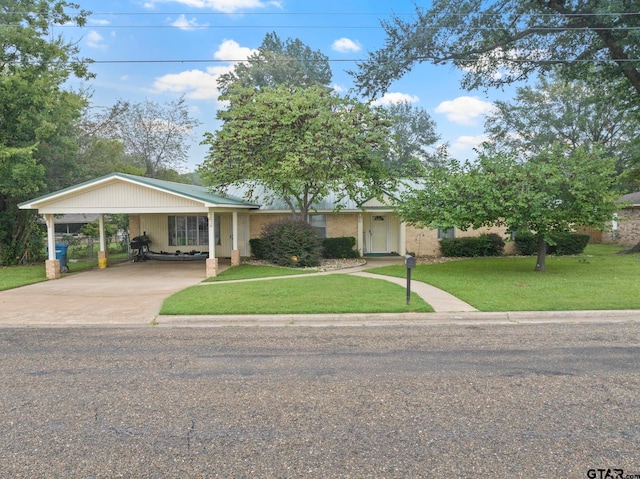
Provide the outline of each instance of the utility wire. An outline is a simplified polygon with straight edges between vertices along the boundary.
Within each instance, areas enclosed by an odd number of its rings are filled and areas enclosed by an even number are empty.
[[[215,59],[159,59],[137,60],[92,60],[91,64],[140,64],[183,63],[234,63],[247,62],[246,58],[242,59],[227,59],[223,60]],[[520,58],[495,58],[494,60],[498,62],[511,63],[526,63],[533,62],[538,64],[575,63],[631,63],[640,62],[640,58],[636,59],[621,59],[617,60],[602,58],[604,59],[552,59],[544,60]],[[431,58],[422,58],[418,57],[410,60],[415,62],[432,61],[440,63],[448,63],[453,61],[467,63],[482,63],[486,62],[486,58],[478,58],[438,60]],[[333,63],[365,62],[368,59],[329,59],[321,61],[327,61]],[[314,60],[307,60],[310,62]]]
[[[80,27],[72,25],[65,25],[55,26],[52,28],[76,28],[99,29],[160,29],[173,28],[185,30],[225,29],[249,29],[253,28],[262,29],[290,29],[294,28],[307,29],[380,29],[384,28],[380,26],[344,25],[210,25],[202,24],[190,25],[191,24],[177,25],[169,24],[167,25],[92,25],[88,27]],[[640,26],[624,27],[620,26],[612,27],[581,27],[561,26],[555,27],[540,26],[538,27],[529,27],[526,29],[541,32],[564,31],[640,31]],[[467,31],[500,31],[505,29],[498,27],[469,27]],[[445,29],[446,27],[432,27],[421,30],[435,31]],[[1,26],[12,26],[5,24]]]

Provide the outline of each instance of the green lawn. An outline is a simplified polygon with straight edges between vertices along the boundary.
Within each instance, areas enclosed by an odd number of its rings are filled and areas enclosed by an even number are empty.
[[[369,279],[341,274],[323,276],[301,277],[238,283],[205,284],[188,288],[173,295],[165,301],[160,313],[165,315],[234,314],[296,314],[341,313],[410,312],[433,312],[432,308],[416,295],[412,294],[410,306],[406,306],[406,290],[401,286],[382,280]]]
[[[640,275],[640,255],[616,255],[619,248],[603,245],[589,245],[584,255],[573,257],[548,257],[546,272],[534,272],[535,257],[478,258],[419,266],[412,271],[412,279],[429,283],[451,293],[482,311],[522,311],[640,309],[640,296],[638,292],[638,279]],[[163,307],[162,314],[261,314],[432,311],[431,307],[413,294],[410,307],[405,306],[405,289],[392,283],[339,274],[325,276],[297,276],[290,278],[242,283],[205,284],[186,289],[168,298]],[[35,265],[5,268],[0,268],[0,291],[45,280],[44,265]],[[231,280],[307,273],[312,271],[264,266],[244,265],[224,271],[215,280]],[[402,264],[368,270],[375,273],[406,278],[406,269]],[[68,263],[72,273],[97,266],[97,261]]]
[[[0,267],[0,291],[14,288],[47,280],[46,279],[44,265],[30,265],[28,266]]]
[[[206,279],[205,282],[227,281],[248,279],[253,278],[261,278],[296,275],[314,273],[318,271],[313,270],[297,269],[265,265],[240,265],[235,267],[229,268],[221,272],[218,276]]]
[[[638,279],[640,275],[640,255],[615,255],[619,249],[608,246],[594,245],[587,248],[584,255],[576,257],[547,257],[547,269],[543,272],[534,272],[535,257],[476,258],[431,265],[420,265],[412,271],[412,279],[425,282],[445,290],[483,311],[526,311],[640,309],[640,296],[638,292]],[[406,277],[406,269],[402,266],[390,266],[369,270],[369,272],[400,277]]]

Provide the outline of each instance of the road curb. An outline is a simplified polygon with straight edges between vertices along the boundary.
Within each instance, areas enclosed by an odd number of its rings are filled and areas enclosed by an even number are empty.
[[[154,324],[161,327],[283,327],[306,326],[324,327],[333,326],[417,326],[440,325],[514,324],[577,323],[619,323],[640,321],[640,310],[590,311],[516,312],[405,313],[347,314],[327,314],[255,315],[242,315],[196,316],[160,315],[155,319]]]

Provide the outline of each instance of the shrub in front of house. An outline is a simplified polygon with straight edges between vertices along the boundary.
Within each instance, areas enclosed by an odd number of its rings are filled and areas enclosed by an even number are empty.
[[[549,254],[562,255],[573,255],[582,254],[588,243],[590,238],[590,236],[586,234],[570,233],[557,233],[553,235],[554,237],[555,245],[549,245],[547,251]]]
[[[357,240],[353,237],[338,237],[336,238],[326,238],[322,240],[323,258],[330,259],[357,258],[360,256],[358,251],[354,249]]]
[[[553,233],[552,237],[555,244],[551,245],[547,244],[547,253],[558,255],[574,255],[583,253],[590,239],[589,235],[575,233],[565,232],[563,233]],[[537,240],[534,234],[528,231],[525,231],[516,233],[515,242],[516,246],[521,255],[536,255],[538,249]]]
[[[520,254],[529,256],[537,254],[537,240],[534,234],[529,231],[518,231],[515,235],[514,242],[517,249]]]
[[[498,234],[483,234],[476,237],[444,238],[440,241],[440,251],[442,256],[449,257],[468,257],[491,256],[502,256],[504,249],[505,242]]]
[[[257,260],[267,260],[265,248],[265,241],[261,238],[254,238],[249,240],[249,243],[252,257]]]
[[[319,267],[322,254],[322,244],[313,227],[306,222],[301,220],[285,219],[266,224],[263,228],[260,238],[262,240],[259,247],[264,259],[277,265],[289,267]]]

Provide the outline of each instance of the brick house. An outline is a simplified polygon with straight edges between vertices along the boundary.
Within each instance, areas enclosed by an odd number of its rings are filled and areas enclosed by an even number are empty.
[[[36,209],[44,216],[47,227],[50,257],[47,261],[47,278],[59,277],[59,263],[55,258],[55,230],[56,216],[63,214],[96,214],[101,225],[99,258],[105,260],[108,255],[104,234],[104,214],[128,214],[131,238],[146,233],[152,241],[152,249],[169,253],[188,250],[201,250],[206,256],[206,277],[216,276],[218,267],[218,258],[230,258],[232,266],[240,263],[240,258],[251,256],[249,239],[258,237],[264,225],[277,219],[290,216],[290,211],[283,201],[262,205],[248,202],[232,191],[224,196],[210,192],[206,187],[171,182],[119,173],[114,173],[21,203],[20,209]],[[350,200],[342,200],[340,211],[334,212],[337,200],[330,196],[315,205],[309,221],[321,237],[337,237],[348,236],[356,238],[356,247],[361,255],[404,255],[408,253],[424,256],[439,256],[439,239],[454,236],[474,236],[484,232],[494,232],[505,235],[504,229],[472,231],[418,229],[406,224],[386,202],[373,199],[359,205]]]

